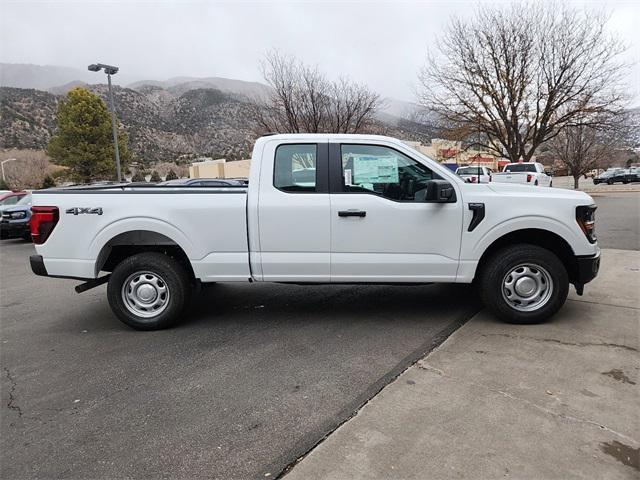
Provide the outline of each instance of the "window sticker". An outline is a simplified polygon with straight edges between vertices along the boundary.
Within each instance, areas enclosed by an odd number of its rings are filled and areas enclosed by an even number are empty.
[[[345,185],[353,185],[352,180],[352,170],[350,169],[345,169],[344,174],[344,179]]]
[[[397,156],[386,156],[385,157],[377,156],[353,155],[353,182],[357,185],[383,183],[399,183],[398,162]]]

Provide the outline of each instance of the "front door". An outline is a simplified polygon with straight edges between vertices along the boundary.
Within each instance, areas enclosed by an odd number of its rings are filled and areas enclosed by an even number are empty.
[[[441,177],[425,162],[417,160],[393,146],[347,143],[331,143],[330,147],[331,223],[331,282],[404,282],[455,281],[458,264],[462,223],[462,200],[458,192],[456,203],[425,203],[426,181]]]

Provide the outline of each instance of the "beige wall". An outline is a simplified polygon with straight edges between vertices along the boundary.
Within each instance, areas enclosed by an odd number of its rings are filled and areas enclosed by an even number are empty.
[[[241,160],[228,162],[224,163],[224,178],[248,178],[250,169],[251,162],[250,158],[246,160]]]
[[[189,167],[189,178],[248,178],[250,168],[251,160],[244,160],[227,162],[225,159],[214,160],[194,163]]]

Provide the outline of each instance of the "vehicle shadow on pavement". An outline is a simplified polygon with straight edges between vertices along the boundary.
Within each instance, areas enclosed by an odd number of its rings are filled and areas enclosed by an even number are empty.
[[[477,312],[482,306],[473,288],[467,285],[447,284],[409,286],[397,285],[324,285],[304,286],[275,284],[262,285],[215,284],[204,288],[193,297],[191,306],[180,325],[184,328],[214,322],[218,324],[229,323],[249,318],[261,322],[287,322],[293,324],[312,321],[355,322],[362,324],[379,321],[386,322],[400,319],[415,322],[428,322],[431,317],[445,316],[461,309]]]

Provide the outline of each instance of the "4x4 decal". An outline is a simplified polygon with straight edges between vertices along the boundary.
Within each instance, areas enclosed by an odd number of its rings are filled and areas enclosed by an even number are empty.
[[[104,210],[100,207],[93,208],[89,207],[73,207],[75,208],[71,208],[67,209],[65,213],[68,214],[78,215],[81,214],[93,214],[102,215]]]

